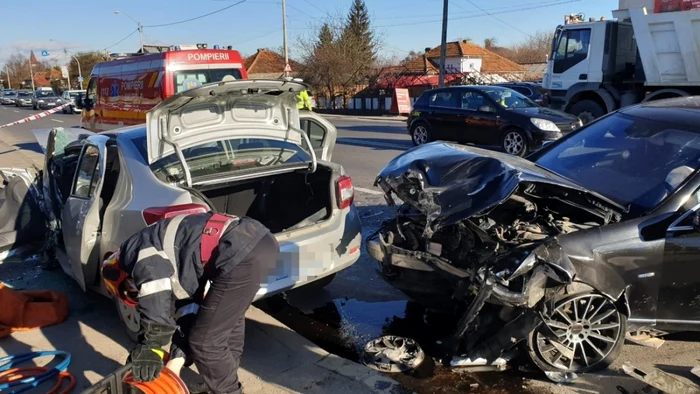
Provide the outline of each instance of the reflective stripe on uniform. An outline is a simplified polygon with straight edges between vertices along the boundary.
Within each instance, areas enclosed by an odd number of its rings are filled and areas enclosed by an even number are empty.
[[[164,253],[165,252],[159,251],[153,247],[149,247],[140,250],[137,256],[137,264],[141,261],[147,258],[149,258],[156,255],[168,260],[168,256]]]
[[[171,282],[170,278],[163,278],[143,283],[140,287],[138,297],[144,297],[153,294],[165,291],[171,291],[172,289]]]
[[[186,215],[179,215],[174,217],[168,225],[166,229],[163,241],[163,245],[164,251],[173,268],[174,272],[170,279],[173,293],[177,299],[185,299],[190,297],[190,296],[181,285],[179,281],[179,275],[175,250],[175,241],[179,225]]]

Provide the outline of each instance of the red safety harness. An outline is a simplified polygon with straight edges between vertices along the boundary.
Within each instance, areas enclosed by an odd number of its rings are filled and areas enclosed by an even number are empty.
[[[203,266],[208,263],[215,251],[223,234],[227,228],[232,222],[236,222],[241,219],[237,216],[219,213],[215,213],[207,222],[204,228],[200,245],[201,257]]]

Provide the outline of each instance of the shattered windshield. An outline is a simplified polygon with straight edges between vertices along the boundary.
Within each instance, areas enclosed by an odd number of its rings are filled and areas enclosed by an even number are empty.
[[[635,209],[648,210],[654,208],[665,198],[674,193],[688,177],[700,167],[700,132],[666,122],[660,122],[619,113],[596,122],[553,147],[536,160],[536,164],[570,179],[586,188],[599,193],[623,205],[630,205]]]
[[[293,143],[265,139],[247,138],[234,138],[199,145],[183,150],[183,155],[188,166],[193,179],[216,174],[226,173],[247,172],[274,166],[294,165],[311,161],[309,154]],[[177,183],[185,181],[184,171],[176,155],[172,154],[154,163],[150,167],[154,174],[162,181],[169,183]],[[146,162],[147,160],[147,147],[146,136],[131,139]]]

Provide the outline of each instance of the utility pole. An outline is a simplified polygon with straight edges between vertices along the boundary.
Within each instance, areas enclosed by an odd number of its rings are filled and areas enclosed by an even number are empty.
[[[69,77],[70,71],[69,67],[70,65],[70,60],[68,63],[66,76],[67,80],[68,90],[72,89],[71,88],[70,79],[70,75]],[[69,56],[66,48],[64,48],[64,54],[67,58]],[[68,59],[70,59],[69,57]]]
[[[144,54],[143,34],[143,27],[141,23],[142,22],[137,22],[139,34],[141,50],[141,53]]]
[[[444,0],[443,9],[442,33],[441,42],[440,62],[439,83],[439,87],[444,87],[445,71],[446,44],[447,34],[448,12],[448,0]]]
[[[32,65],[32,60],[33,50],[30,49],[29,64],[30,75],[31,79],[32,89],[33,93],[36,90],[34,81],[34,77]]]
[[[284,72],[285,76],[288,76],[288,72],[286,70],[286,66],[288,63],[288,58],[287,35],[286,12],[286,0],[282,0],[282,6],[283,28],[283,42],[285,62],[285,70]]]
[[[8,89],[12,89],[11,82],[10,78],[9,71],[7,64],[5,66],[5,71],[8,82]]]

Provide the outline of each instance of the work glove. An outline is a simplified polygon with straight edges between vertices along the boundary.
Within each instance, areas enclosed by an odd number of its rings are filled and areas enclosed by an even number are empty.
[[[163,358],[164,356],[164,351],[160,349],[152,348],[144,345],[140,345],[131,351],[130,357],[132,366],[133,379],[137,382],[149,382],[158,378],[164,366]]]

